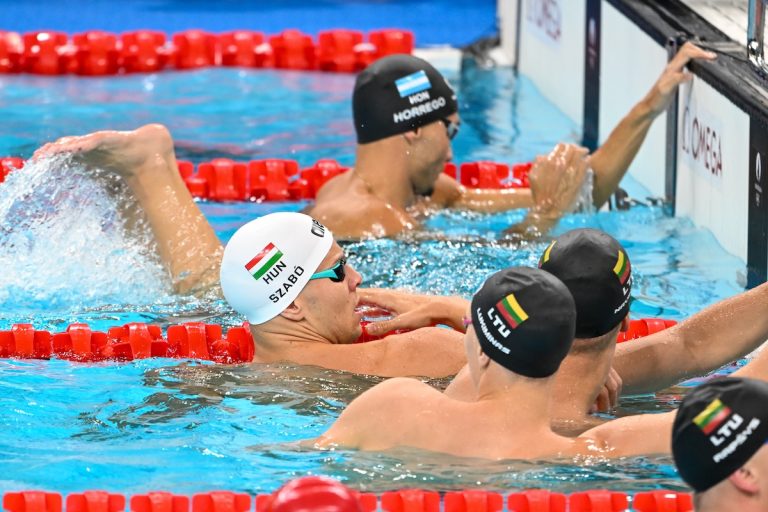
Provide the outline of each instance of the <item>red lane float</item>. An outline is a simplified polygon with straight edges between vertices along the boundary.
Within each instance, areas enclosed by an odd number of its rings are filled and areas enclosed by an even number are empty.
[[[568,499],[569,505],[568,510],[571,512],[623,512],[628,509],[629,503],[629,499],[627,493],[603,490],[589,490],[591,491],[579,492],[570,494]]]
[[[672,491],[657,490],[637,493],[633,496],[632,504],[632,509],[637,512],[689,512],[693,511],[693,505],[692,496],[688,493]]]
[[[117,73],[120,67],[120,52],[118,46],[118,39],[116,35],[101,31],[91,31],[77,34],[72,37],[75,48],[74,70],[76,74],[87,76],[96,76],[113,75]]]
[[[31,73],[45,75],[61,75],[71,71],[69,64],[71,59],[66,47],[68,39],[66,33],[49,31],[41,31],[23,34],[22,70]]]
[[[254,502],[254,512],[305,512],[321,510],[340,512],[439,512],[441,500],[437,492],[410,489],[383,493],[380,498],[370,493],[359,493],[328,477],[311,476],[290,481],[272,494],[257,495],[253,500],[248,494],[219,491],[196,494],[191,497],[158,491],[128,496],[100,491],[87,491],[68,495],[66,499],[66,512],[119,512],[125,510],[126,501],[130,512],[248,512]],[[573,493],[569,495],[543,490],[528,490],[507,495],[507,510],[512,512],[607,512],[629,510],[630,496],[622,492],[595,490]],[[477,490],[447,492],[442,500],[444,512],[501,512],[505,497],[500,493]],[[692,495],[680,492],[657,490],[636,493],[631,501],[631,509],[640,512],[692,512]],[[3,508],[9,512],[62,512],[62,494],[31,490],[19,492],[8,492],[3,497]]]
[[[617,343],[621,343],[627,341],[647,336],[658,332],[664,330],[677,324],[677,322],[673,320],[668,320],[657,318],[643,318],[645,319],[631,320],[628,330],[625,332],[619,332]]]
[[[14,32],[0,31],[0,73],[16,73],[22,70],[21,65],[24,45],[20,34]]]
[[[366,66],[365,49],[363,45],[363,33],[358,31],[337,29],[318,33],[318,41],[317,60],[319,69],[324,71],[347,72],[359,71]]]
[[[378,58],[389,55],[402,53],[405,54],[412,54],[414,47],[414,37],[413,32],[395,29],[387,29],[369,32],[369,42],[376,47],[375,57]]]
[[[84,493],[76,494],[69,494],[66,498],[65,506],[67,512],[122,512],[125,510],[126,498],[121,494],[114,494],[103,491],[85,491]]]
[[[458,492],[447,492],[443,497],[444,512],[499,512],[503,509],[504,499],[500,493],[477,490],[469,490]],[[510,510],[516,510],[511,507]]]
[[[165,68],[171,55],[171,49],[166,47],[166,37],[164,33],[158,31],[140,30],[125,33],[121,35],[121,61],[125,73],[156,72]]]
[[[362,32],[344,29],[333,29],[320,32],[316,43],[311,36],[296,30],[287,30],[267,38],[260,32],[245,30],[230,31],[219,35],[200,30],[188,30],[173,34],[170,45],[166,44],[167,36],[161,32],[149,30],[130,31],[119,35],[97,30],[75,34],[70,41],[66,33],[49,31],[35,31],[21,35],[15,32],[0,31],[0,73],[12,73],[25,72],[46,75],[73,73],[85,76],[102,76],[120,73],[155,72],[162,70],[170,63],[177,69],[195,69],[212,66],[273,67],[298,70],[320,70],[338,72],[357,72],[379,57],[397,53],[413,53],[414,40],[412,32],[394,29],[372,31],[365,42]]]
[[[261,32],[241,30],[223,33],[219,37],[219,42],[221,53],[221,65],[228,66],[250,67],[254,68],[272,66],[272,50],[270,46],[265,44],[265,35]]]
[[[274,64],[276,68],[299,70],[311,70],[316,68],[316,48],[311,36],[298,30],[288,29],[275,36],[269,37],[269,42],[272,48],[274,57]]]
[[[173,63],[176,69],[193,69],[216,66],[219,62],[218,39],[216,35],[202,30],[188,30],[173,35],[172,39],[174,48],[173,57]]]
[[[239,327],[231,327],[224,336],[221,326],[194,322],[170,326],[165,339],[159,326],[135,323],[110,328],[106,333],[92,330],[87,324],[70,324],[64,332],[52,334],[47,331],[38,331],[30,324],[14,324],[9,331],[0,331],[0,358],[48,359],[53,356],[62,359],[81,362],[128,361],[153,357],[188,358],[213,361],[224,364],[251,362],[254,356],[254,343],[247,323]]]

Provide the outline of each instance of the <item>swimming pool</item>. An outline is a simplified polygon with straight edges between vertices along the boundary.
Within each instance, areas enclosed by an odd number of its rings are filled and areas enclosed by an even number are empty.
[[[342,373],[281,365],[221,366],[165,360],[145,360],[127,364],[78,365],[62,361],[0,361],[1,420],[5,435],[0,442],[0,491],[42,487],[64,493],[96,487],[127,493],[159,489],[188,493],[221,488],[252,493],[270,491],[291,477],[310,473],[335,475],[366,491],[421,487],[437,489],[543,487],[565,492],[600,487],[633,491],[657,487],[682,488],[667,458],[572,464],[470,461],[406,450],[386,454],[306,451],[284,444],[320,434],[351,399],[378,380]],[[41,143],[59,136],[107,128],[129,129],[150,121],[167,124],[177,141],[178,157],[199,161],[221,156],[242,160],[271,156],[297,159],[303,166],[329,156],[349,165],[353,158],[353,135],[348,103],[353,77],[347,75],[213,69],[195,72],[85,80],[73,78],[0,77],[0,101],[8,135],[0,138],[0,154],[28,156]],[[74,321],[86,321],[98,330],[135,320],[164,324],[196,319],[232,325],[242,321],[216,296],[192,299],[173,296],[146,244],[125,234],[113,213],[115,198],[75,167],[46,171],[33,165],[0,187],[0,261],[7,270],[0,278],[0,329],[23,320],[57,332]],[[660,207],[648,206],[626,211],[571,216],[562,222],[557,232],[584,226],[600,227],[620,239],[632,257],[636,281],[632,315],[680,319],[743,288],[743,263],[724,252],[709,233],[693,227],[690,221],[665,217]],[[448,212],[432,217],[426,226],[439,240],[378,240],[347,244],[350,259],[370,284],[469,296],[489,272],[514,264],[535,264],[544,242],[517,247],[494,241],[500,230],[522,217],[521,211],[494,215]],[[470,66],[460,75],[449,76],[458,88],[464,125],[455,145],[456,160],[526,161],[561,140],[576,140],[579,129],[540,97],[529,81],[502,70],[483,70]],[[202,209],[224,241],[249,218],[277,209],[301,209],[303,203],[275,204],[203,204]],[[628,399],[618,413],[664,409],[675,403],[676,394]]]

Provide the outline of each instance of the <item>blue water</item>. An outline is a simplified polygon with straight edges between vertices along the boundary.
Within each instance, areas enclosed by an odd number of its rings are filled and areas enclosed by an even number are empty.
[[[0,361],[0,491],[34,487],[66,492],[96,488],[131,493],[161,489],[184,493],[223,488],[254,493],[270,491],[292,476],[321,473],[336,476],[363,490],[377,491],[407,487],[450,489],[477,487],[505,490],[515,487],[545,487],[567,492],[599,487],[633,491],[660,487],[683,488],[667,458],[590,461],[583,464],[465,460],[408,450],[379,454],[303,450],[290,443],[322,433],[351,399],[379,380],[336,372],[282,365],[222,366],[165,360],[146,360],[128,364],[81,365],[62,361]],[[326,156],[351,164],[354,150],[348,102],[353,77],[345,75],[218,70],[86,81],[73,78],[0,77],[0,112],[6,129],[0,139],[0,154],[29,156],[39,144],[56,137],[103,128],[132,128],[144,122],[165,122],[176,139],[178,156],[198,161],[224,155],[243,160],[270,156],[295,158],[304,165]],[[86,321],[99,330],[132,320],[168,324],[195,319],[231,325],[241,321],[217,295],[193,298],[174,296],[146,233],[128,234],[115,210],[126,199],[114,183],[106,188],[93,172],[59,161],[52,165],[39,163],[12,175],[0,189],[0,314],[0,329],[22,320],[57,332],[73,321]],[[635,283],[632,315],[681,319],[743,288],[744,263],[724,252],[709,232],[694,227],[687,219],[668,218],[659,207],[637,207],[630,211],[572,215],[562,221],[556,232],[583,226],[600,227],[622,241],[632,258]],[[447,211],[428,219],[425,239],[364,241],[346,245],[351,260],[369,284],[469,296],[489,273],[511,264],[535,264],[545,241],[515,246],[496,241],[499,232],[522,217],[519,211],[492,215]],[[457,162],[487,158],[507,162],[528,161],[560,140],[576,140],[579,129],[540,96],[530,82],[507,71],[470,69],[451,76],[461,98],[462,131],[454,146]],[[300,210],[302,203],[274,204],[200,204],[223,241],[252,217],[280,209]],[[627,399],[616,414],[667,409],[676,404],[677,394]]]
[[[26,1],[0,0],[3,30],[26,31],[45,29],[72,33],[96,29],[118,32],[139,29],[155,29],[171,33],[192,28],[200,28],[215,32],[222,32],[236,29],[248,29],[273,34],[288,28],[296,28],[313,35],[321,31],[336,28],[346,28],[364,31],[393,27],[407,29],[414,32],[418,46],[439,45],[462,46],[496,32],[496,2],[492,0],[293,0],[261,0],[257,2],[245,2],[233,0],[135,0],[117,3],[113,0],[90,0],[86,10],[77,0],[34,0]],[[437,13],[441,23],[433,22]]]

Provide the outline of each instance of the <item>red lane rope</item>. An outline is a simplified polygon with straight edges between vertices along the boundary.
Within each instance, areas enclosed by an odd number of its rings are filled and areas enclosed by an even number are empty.
[[[380,57],[398,53],[412,53],[414,46],[414,34],[408,30],[391,29],[370,31],[365,38],[361,31],[342,29],[333,29],[320,32],[316,40],[309,35],[296,30],[289,30],[270,36],[258,31],[240,30],[217,34],[199,30],[189,30],[173,34],[170,38],[161,32],[149,30],[127,32],[120,35],[96,30],[75,34],[70,38],[64,32],[40,31],[21,34],[14,32],[0,31],[0,73],[30,73],[44,75],[75,74],[85,76],[106,76],[121,73],[137,73],[156,72],[168,69],[182,70],[216,66],[234,66],[256,68],[274,68],[339,72],[357,72]]]
[[[178,161],[178,168],[183,180],[193,197],[213,201],[282,201],[314,199],[319,189],[330,179],[349,170],[333,159],[321,159],[308,168],[300,169],[297,161],[286,159],[269,159],[240,162],[224,158],[219,158],[198,164],[197,169],[191,161]],[[446,163],[444,172],[459,181],[462,185],[472,188],[488,188],[493,189],[530,187],[528,177],[532,164],[523,163],[510,166],[502,163],[482,161],[461,164],[458,168],[455,163]],[[0,158],[0,183],[13,171],[23,168],[25,162],[19,157]]]
[[[608,512],[630,510],[645,512],[692,512],[692,494],[683,492],[662,490],[639,492],[632,495],[622,492],[597,489],[567,494],[543,490],[528,490],[506,494],[481,490],[454,491],[445,493],[442,497],[438,492],[412,489],[385,492],[380,495],[357,492],[332,479],[325,477],[303,477],[289,482],[272,494],[251,495],[226,491],[218,491],[196,494],[191,497],[158,491],[130,496],[102,491],[88,491],[70,494],[64,500],[61,494],[35,490],[6,493],[3,497],[3,508],[9,512],[62,512],[62,504],[66,503],[66,512],[123,512],[128,503],[130,512],[304,512],[311,510],[332,510],[340,512],[440,512],[442,503],[444,512],[501,512],[505,504],[510,511],[569,512]]]

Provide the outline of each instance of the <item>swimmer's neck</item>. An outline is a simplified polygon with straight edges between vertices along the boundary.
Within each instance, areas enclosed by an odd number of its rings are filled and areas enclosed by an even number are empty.
[[[355,167],[353,173],[367,186],[370,194],[390,205],[401,210],[404,210],[415,203],[417,198],[413,191],[407,171],[407,163],[408,153],[397,140],[391,138],[364,145],[357,146]]]
[[[592,352],[576,353],[571,352],[563,361],[556,375],[553,390],[553,399],[552,416],[553,420],[568,421],[589,421],[590,410],[602,389],[604,385],[613,360],[611,349],[608,353],[596,353]]]
[[[551,399],[553,388],[553,378],[543,379],[532,379],[508,375],[500,375],[495,371],[496,375],[482,375],[476,385],[477,393],[476,404],[488,410],[482,414],[494,419],[494,423],[499,424],[509,422],[516,425],[515,430],[538,431],[542,430],[551,431],[550,420]]]
[[[256,359],[266,362],[283,360],[290,349],[295,348],[296,344],[306,344],[331,345],[332,342],[310,328],[303,322],[290,322],[279,317],[264,324],[249,326],[254,340]]]

